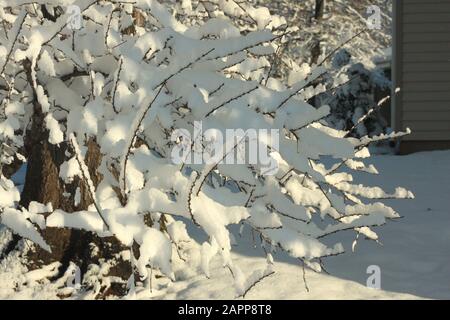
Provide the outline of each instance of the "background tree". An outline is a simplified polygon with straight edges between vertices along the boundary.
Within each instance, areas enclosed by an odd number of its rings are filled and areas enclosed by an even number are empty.
[[[321,52],[320,40],[320,35],[317,35],[317,37],[314,41],[313,46],[311,50],[311,64],[317,64],[319,56],[320,56]],[[324,15],[325,7],[325,0],[316,0],[315,3],[314,15],[314,19],[318,22],[315,23],[320,23]]]

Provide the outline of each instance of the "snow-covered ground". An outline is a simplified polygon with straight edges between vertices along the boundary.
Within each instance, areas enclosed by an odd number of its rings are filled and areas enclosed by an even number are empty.
[[[355,178],[363,183],[378,185],[387,190],[391,190],[399,184],[414,192],[416,199],[411,201],[393,200],[388,203],[402,215],[402,219],[389,222],[386,226],[377,229],[382,246],[371,241],[359,240],[355,252],[351,254],[351,244],[354,238],[354,232],[337,235],[333,240],[342,241],[347,251],[344,255],[331,258],[325,261],[325,267],[330,274],[316,274],[311,271],[306,270],[306,279],[310,292],[306,292],[303,281],[301,268],[298,262],[285,256],[276,265],[276,274],[258,284],[246,297],[250,299],[404,299],[418,298],[450,299],[450,206],[450,151],[434,151],[404,156],[382,155],[373,157],[372,161],[381,173],[377,176],[363,174]],[[200,277],[174,284],[167,298],[233,298],[233,293],[228,272],[224,269],[209,280],[205,280]],[[260,251],[251,248],[251,242],[237,248],[236,261],[247,271],[254,269],[256,264],[264,262],[263,258],[254,258]],[[369,265],[378,265],[381,270],[381,290],[366,288],[367,270]]]
[[[330,274],[317,274],[307,270],[306,277],[309,293],[305,288],[302,269],[298,261],[281,254],[275,256],[275,274],[258,283],[247,295],[247,299],[413,299],[421,298],[450,299],[450,222],[450,151],[435,151],[403,156],[384,155],[374,156],[372,161],[380,172],[379,177],[360,173],[354,179],[371,185],[378,185],[388,190],[400,185],[412,190],[416,196],[416,200],[393,200],[387,202],[404,217],[389,223],[378,231],[382,245],[371,241],[359,240],[354,253],[351,253],[351,244],[355,237],[354,233],[344,233],[329,240],[342,241],[347,251],[344,255],[327,259],[324,266]],[[229,271],[221,266],[219,258],[212,262],[210,279],[196,273],[188,267],[183,267],[176,271],[177,282],[169,284],[167,280],[159,279],[154,282],[152,298],[165,299],[231,299],[236,296]],[[24,285],[21,292],[15,293],[13,289],[14,279],[25,281],[26,276],[19,274],[24,271],[11,259],[0,264],[0,298],[55,298],[54,288],[55,284],[46,284],[36,287],[30,279],[28,285]],[[261,249],[254,247],[248,230],[243,235],[243,240],[234,249],[234,261],[247,273],[264,266],[265,259]],[[367,267],[371,265],[378,265],[381,270],[381,290],[366,288]]]

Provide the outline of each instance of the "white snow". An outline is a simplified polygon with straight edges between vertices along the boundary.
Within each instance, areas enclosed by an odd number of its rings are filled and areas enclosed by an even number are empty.
[[[94,232],[101,236],[113,236],[127,247],[128,259],[139,274],[139,279],[129,278],[130,297],[143,297],[150,292],[166,297],[171,293],[170,284],[176,280],[187,281],[202,274],[210,278],[228,271],[232,279],[224,277],[236,295],[244,295],[259,277],[274,277],[271,254],[274,249],[287,252],[291,258],[315,271],[322,271],[322,259],[342,253],[347,242],[340,233],[347,230],[379,242],[384,240],[373,229],[405,213],[375,200],[397,198],[413,199],[413,193],[406,189],[365,180],[365,172],[378,173],[376,167],[359,160],[371,156],[367,147],[371,142],[397,138],[409,133],[392,133],[360,138],[348,137],[364,117],[362,110],[354,119],[355,127],[348,131],[331,128],[324,119],[331,112],[327,102],[317,109],[305,102],[327,88],[322,84],[312,84],[327,76],[327,65],[294,68],[290,86],[272,69],[276,63],[272,57],[285,36],[281,34],[286,20],[248,2],[210,0],[204,9],[215,17],[205,22],[201,13],[187,1],[174,7],[190,16],[177,15],[170,4],[151,0],[136,0],[134,4],[105,3],[92,0],[79,0],[74,2],[89,19],[82,19],[82,30],[72,30],[67,11],[54,22],[41,23],[40,16],[32,13],[26,17],[16,9],[9,12],[18,14],[13,25],[0,25],[12,35],[0,45],[0,72],[7,83],[15,86],[11,93],[1,89],[1,96],[8,104],[12,100],[24,103],[24,112],[13,105],[0,124],[1,163],[10,163],[28,135],[27,128],[39,110],[45,118],[44,125],[51,144],[70,144],[58,173],[67,184],[78,175],[94,204],[79,212],[62,212],[61,208],[33,203],[28,209],[18,206],[19,190],[9,179],[1,177],[1,221],[13,231],[49,250],[39,231],[47,227],[78,228]],[[201,119],[203,129],[238,129],[243,132],[253,128],[265,133],[259,140],[260,148],[274,156],[279,166],[275,176],[262,175],[261,170],[274,161],[228,167],[216,162],[206,164],[174,163],[169,157],[175,146],[186,140],[170,139],[175,129],[195,132]],[[237,263],[253,252],[245,249],[245,241],[230,232],[240,224],[244,226],[264,253],[263,265],[250,271]],[[74,297],[94,297],[101,287],[116,280],[106,276],[113,263],[108,260],[96,266],[91,264],[84,280],[94,289],[89,292],[76,292]],[[98,143],[101,161],[95,173],[88,170],[88,146],[90,142]],[[136,27],[135,33],[121,34],[133,21],[134,8],[146,15],[146,24]],[[225,142],[226,160],[243,151],[234,138]],[[219,138],[219,134],[194,136],[194,147],[210,138]],[[32,279],[43,277],[55,268],[49,265],[43,272],[33,270]],[[80,202],[80,196],[75,191],[66,198]],[[39,103],[32,105],[28,99],[35,95]],[[268,131],[277,131],[277,138],[269,137]],[[91,177],[102,177],[97,187]],[[362,248],[353,240],[352,251]],[[134,257],[134,245],[139,251],[139,258]],[[221,261],[222,271],[216,268],[217,259]],[[9,1],[17,7],[22,0]],[[31,62],[30,71],[24,70],[28,65],[26,58]],[[163,276],[153,281],[154,272]],[[20,42],[15,45],[14,40],[20,33]],[[288,259],[282,253],[274,258]],[[26,80],[17,76],[25,71]],[[168,223],[168,233],[161,227]],[[74,266],[65,273],[70,276]],[[201,153],[195,150],[194,159]]]
[[[57,120],[53,117],[53,115],[49,113],[45,118],[45,124],[47,128],[49,131],[49,142],[52,144],[58,145],[60,143],[64,140],[64,135]]]
[[[363,172],[354,175],[359,179],[376,182],[385,189],[392,189],[399,183],[414,191],[416,199],[411,201],[389,200],[388,204],[402,214],[403,218],[376,230],[382,245],[359,237],[356,243],[352,232],[337,234],[331,243],[341,242],[348,253],[324,260],[324,267],[330,274],[314,272],[306,268],[307,293],[304,285],[301,262],[281,253],[274,253],[273,274],[256,284],[246,295],[246,299],[440,299],[450,299],[450,255],[447,250],[450,237],[450,206],[448,195],[450,191],[450,150],[418,153],[406,156],[378,155],[373,157],[373,163],[384,174],[374,177]],[[178,261],[174,265],[175,283],[165,277],[154,279],[152,292],[137,286],[135,299],[233,299],[238,295],[234,287],[229,285],[233,280],[228,270],[223,267],[223,259],[215,255],[208,263],[209,279],[201,271],[201,263],[194,265]],[[0,263],[0,298],[19,299],[55,299],[57,291],[64,287],[64,282],[32,281],[52,274],[52,266],[39,272],[29,273],[20,264],[20,258],[12,255]],[[267,266],[266,256],[259,245],[254,248],[250,228],[244,227],[242,237],[232,253],[232,260],[249,280],[253,271],[260,276]],[[372,264],[381,268],[381,290],[366,287],[367,269]],[[169,224],[169,230],[175,240],[186,239],[184,225],[177,221]],[[92,223],[97,224],[96,229],[102,230],[102,224],[97,214],[92,214]],[[0,227],[0,239],[8,236],[8,230]],[[189,224],[188,232],[198,233],[198,229]],[[89,298],[93,296],[79,293],[78,298]],[[239,228],[233,228],[233,233],[238,238]],[[351,252],[352,243],[356,244],[354,253]],[[198,255],[194,249],[187,254]],[[44,210],[36,207],[32,212]],[[209,244],[205,243],[208,248],[213,249]]]
[[[448,199],[450,192],[450,151],[435,151],[402,156],[382,155],[373,157],[373,162],[383,175],[375,177],[362,173],[355,175],[368,181],[374,179],[376,183],[384,188],[389,189],[399,183],[414,191],[417,199],[410,201],[391,200],[388,204],[402,214],[403,218],[376,230],[382,245],[359,238],[354,254],[350,251],[354,236],[351,232],[337,235],[335,240],[341,241],[348,253],[328,259],[324,259],[325,268],[330,274],[316,273],[306,268],[306,280],[310,291],[308,293],[303,285],[301,263],[284,255],[275,254],[274,270],[275,274],[261,281],[246,295],[247,299],[428,299],[450,299],[450,277],[448,245],[450,238],[450,203]],[[212,276],[209,280],[199,276],[192,276],[185,280],[175,282],[167,289],[155,294],[153,298],[172,299],[232,299],[237,295],[229,285],[231,277],[228,271],[222,268],[220,259],[213,259],[210,266]],[[265,267],[265,257],[261,248],[253,248],[250,231],[246,228],[243,235],[247,240],[234,249],[233,260],[243,270],[252,270]],[[381,270],[381,290],[366,287],[366,281],[369,276],[366,272],[369,265],[379,265]],[[429,164],[423,167],[423,163]]]
[[[51,248],[47,245],[41,235],[31,222],[26,219],[27,218],[25,213],[21,211],[12,208],[8,208],[2,211],[1,218],[1,223],[15,231],[16,233],[25,238],[31,240],[40,246],[47,251],[51,252]]]

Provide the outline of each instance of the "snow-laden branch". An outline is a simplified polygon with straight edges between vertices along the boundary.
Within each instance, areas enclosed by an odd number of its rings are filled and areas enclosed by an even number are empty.
[[[0,75],[3,75],[4,71],[13,52],[13,50],[18,40],[25,20],[28,14],[27,10],[22,9],[20,13],[17,17],[11,30],[10,30],[8,38],[10,39],[10,41],[7,46],[7,50],[6,55],[3,62],[0,65]]]

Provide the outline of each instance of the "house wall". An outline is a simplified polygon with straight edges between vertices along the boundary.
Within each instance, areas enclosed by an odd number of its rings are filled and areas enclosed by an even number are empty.
[[[409,150],[415,149],[413,141],[421,142],[416,144],[418,149],[443,148],[450,148],[450,0],[394,0],[394,14],[395,18],[394,29],[393,68],[393,79],[396,87],[401,87],[400,93],[395,95],[393,102],[392,119],[395,130],[404,130],[407,126],[414,132],[403,139]],[[428,145],[425,141],[429,141]]]

